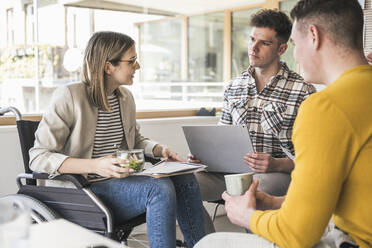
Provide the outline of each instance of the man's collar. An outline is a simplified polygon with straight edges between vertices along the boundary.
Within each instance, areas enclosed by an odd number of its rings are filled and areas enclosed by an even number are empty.
[[[278,72],[274,77],[283,78],[287,78],[290,71],[288,67],[284,61],[280,61],[280,68]],[[254,67],[250,65],[247,69],[247,70],[243,72],[243,74],[247,73],[249,76],[254,77],[255,73],[255,69]]]
[[[276,73],[276,77],[278,77],[278,79],[283,78],[288,78],[288,77],[290,70],[284,61],[280,61],[280,64],[281,66],[277,74]]]

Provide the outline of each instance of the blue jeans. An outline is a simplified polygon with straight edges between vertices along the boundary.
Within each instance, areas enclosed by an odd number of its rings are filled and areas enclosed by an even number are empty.
[[[97,182],[91,184],[91,190],[111,209],[115,223],[119,223],[139,215],[146,212],[146,218],[147,230],[150,247],[173,248],[176,246],[176,216],[188,247],[193,247],[204,235],[204,229],[202,203],[199,186],[193,174],[186,174],[176,176],[161,178],[155,178],[144,176],[132,176],[120,179],[113,179]]]

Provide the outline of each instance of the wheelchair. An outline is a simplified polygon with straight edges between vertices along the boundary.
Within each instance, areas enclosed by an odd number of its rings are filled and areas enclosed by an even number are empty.
[[[23,159],[25,173],[22,173],[17,176],[17,182],[18,190],[17,194],[9,195],[1,198],[0,200],[19,201],[31,210],[31,218],[34,223],[41,223],[45,221],[50,221],[55,219],[62,218],[114,240],[127,245],[128,238],[133,228],[146,222],[146,212],[122,223],[115,223],[111,211],[90,189],[90,184],[88,180],[81,175],[71,174],[64,174],[53,177],[46,173],[37,173],[32,171],[29,167],[29,149],[33,147],[35,137],[35,133],[40,122],[36,121],[23,120],[20,112],[15,107],[7,107],[5,108],[0,108],[0,116],[11,111],[16,117],[16,121]],[[67,181],[74,184],[75,188],[63,188],[43,186],[38,186],[35,181],[39,179]],[[146,162],[156,163],[158,160],[146,157]],[[177,239],[177,246],[181,247],[185,247],[185,243]]]

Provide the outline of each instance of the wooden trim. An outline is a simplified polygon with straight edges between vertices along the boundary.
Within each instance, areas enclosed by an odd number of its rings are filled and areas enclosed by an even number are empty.
[[[23,12],[24,18],[23,27],[24,35],[23,33],[24,38],[23,36],[24,40],[24,46],[27,46],[27,4],[23,4]]]
[[[141,31],[142,33],[141,26],[139,25],[134,25],[135,28],[137,28],[137,39],[138,45],[136,45],[136,47],[138,50],[138,55],[137,53],[138,58],[138,62],[139,60],[141,63],[142,57],[141,58],[142,51],[141,53],[142,38]],[[142,76],[143,78],[142,70],[138,70],[139,77],[139,81],[142,81],[143,80]]]
[[[208,15],[218,13],[222,13],[226,11],[228,11],[231,9],[219,9],[221,10],[217,10],[205,12],[200,12],[187,15],[189,17],[194,17],[204,15]]]
[[[16,123],[16,118],[13,116],[2,116],[4,117],[0,117],[0,126],[9,125],[15,125]],[[26,115],[22,116],[24,120],[40,121],[42,117],[41,115]]]
[[[266,7],[264,8],[273,9],[279,9],[279,1],[277,0],[266,0],[266,2],[264,6]]]
[[[224,29],[223,50],[223,81],[227,81],[231,80],[231,75],[232,77],[231,70],[231,65],[232,51],[231,46],[232,48],[231,41],[231,37],[232,29],[231,31],[232,25],[232,18],[231,11],[227,10],[224,13]]]
[[[188,21],[189,21],[188,17],[184,16],[182,17],[181,34],[181,77],[183,80],[187,80],[188,78],[188,72],[189,66],[188,62],[189,56],[188,58],[189,52],[189,44]]]
[[[233,8],[227,9],[230,10],[232,12],[245,10],[250,9],[257,8],[261,8],[259,7],[264,8],[265,6],[265,2],[261,3],[260,3],[248,5],[240,7]]]
[[[254,8],[261,7],[266,3],[264,2],[260,3],[258,3],[246,5],[238,7],[229,8],[217,10],[207,12],[193,13],[195,14],[186,15],[190,17],[194,16],[205,15],[206,15],[215,13],[228,11],[232,12],[242,10]],[[275,0],[273,1],[277,1],[279,0]]]
[[[301,68],[299,64],[295,64],[297,65],[297,71],[295,71],[299,74],[301,74]]]
[[[90,36],[92,36],[95,31],[95,10],[93,9],[89,9],[89,20],[90,32]]]
[[[205,15],[222,12],[228,11],[232,12],[236,11],[243,10],[260,7],[264,7],[268,4],[264,2],[261,3],[251,4],[238,7],[224,9],[211,11],[203,12],[196,13],[187,15],[185,14],[173,17],[166,17],[153,20],[146,21],[140,22],[133,24],[138,26],[143,24],[155,22],[164,21],[180,18],[187,17],[192,17],[196,16]],[[276,2],[276,6],[279,6],[278,0],[266,0]]]
[[[179,117],[196,116],[196,114],[199,109],[185,109],[183,110],[174,110],[152,111],[138,111],[136,114],[136,119],[141,119],[160,118],[170,118]],[[12,125],[16,125],[16,120],[14,116],[3,116],[1,117],[0,118],[0,126]],[[39,121],[42,119],[42,115],[22,115],[23,119],[26,120]],[[221,111],[221,107],[216,109],[217,112]]]
[[[170,118],[179,117],[196,116],[196,114],[199,109],[184,109],[182,110],[173,110],[153,111],[140,111],[136,113],[136,119],[140,119],[159,118]],[[222,111],[222,108],[216,108],[217,113],[218,112]]]
[[[161,17],[158,19],[146,21],[138,22],[134,23],[135,26],[139,26],[144,24],[157,22],[170,21],[177,19],[181,19],[186,16],[184,15],[178,15],[180,16],[168,17]]]
[[[190,109],[188,110],[174,110],[154,111],[141,111],[136,113],[136,119],[140,119],[159,118],[167,118],[176,117],[195,116],[198,110],[196,109]]]
[[[64,8],[64,37],[65,39],[64,44],[66,48],[68,45],[68,9],[65,5]]]

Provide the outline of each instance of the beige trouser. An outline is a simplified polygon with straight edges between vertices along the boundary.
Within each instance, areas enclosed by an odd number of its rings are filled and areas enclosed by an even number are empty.
[[[231,232],[216,232],[208,235],[201,239],[193,248],[211,248],[209,247],[218,248],[244,248],[248,247],[257,248],[278,248],[280,247],[271,242],[259,236],[254,234],[250,234]],[[346,241],[350,244],[357,245],[346,233],[334,228],[333,222],[330,222],[322,238],[313,248],[339,248],[345,245],[344,241]]]
[[[197,243],[194,247],[195,248],[240,248],[254,247],[255,248],[275,248],[279,247],[272,243],[267,240],[256,235],[251,234],[227,232],[219,232],[211,234],[206,236]]]
[[[218,233],[213,233],[206,236],[199,241],[194,247],[195,248],[246,248],[252,247],[253,248],[278,248],[280,247],[271,242],[257,235],[251,234],[240,233],[230,232],[216,232]],[[334,241],[330,239],[323,239],[312,248],[335,248],[337,247]]]
[[[195,174],[195,175],[200,186],[201,193],[203,201],[212,201],[221,199],[221,195],[226,189],[224,178],[225,173],[200,172]],[[259,173],[254,175],[254,180],[259,180],[259,190],[274,196],[281,196],[286,194],[290,181],[290,175],[282,173]],[[204,216],[205,230],[207,234],[211,233],[215,231],[213,224],[209,215],[204,208]]]

